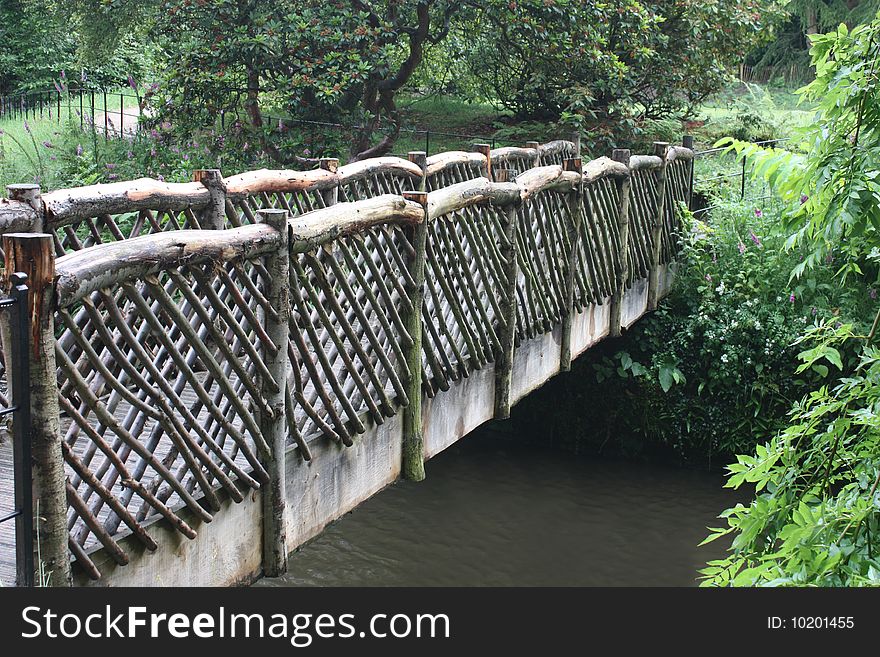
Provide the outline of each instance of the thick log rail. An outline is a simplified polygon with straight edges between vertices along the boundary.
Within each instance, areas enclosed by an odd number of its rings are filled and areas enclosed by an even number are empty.
[[[496,418],[509,416],[512,361],[518,345],[562,326],[561,369],[571,363],[572,317],[591,305],[612,305],[611,335],[626,327],[619,308],[625,291],[646,280],[649,310],[666,290],[666,271],[676,256],[679,208],[689,200],[693,151],[659,142],[651,155],[630,156],[628,151],[582,163],[572,142],[558,141],[517,148],[475,147],[475,151],[379,158],[342,166],[328,159],[315,171],[254,171],[224,178],[218,170],[196,171],[192,183],[167,183],[146,179],[43,193],[33,186],[16,186],[0,204],[0,229],[7,252],[15,248],[17,234],[46,232],[55,250],[55,280],[32,304],[47,304],[36,344],[53,363],[39,384],[56,390],[31,410],[40,431],[56,426],[60,452],[43,456],[63,466],[67,481],[41,503],[63,510],[57,521],[67,527],[39,527],[40,539],[57,542],[61,533],[80,570],[93,579],[101,578],[97,551],[123,566],[131,560],[131,537],[149,551],[160,547],[148,527],[162,520],[183,538],[194,539],[200,526],[261,489],[263,498],[263,571],[275,575],[285,570],[284,474],[287,461],[312,459],[319,440],[349,447],[369,428],[404,413],[402,474],[415,480],[424,477],[421,404],[493,362]]]

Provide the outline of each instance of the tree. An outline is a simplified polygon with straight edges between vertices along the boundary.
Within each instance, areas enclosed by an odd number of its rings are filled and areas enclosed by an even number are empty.
[[[564,117],[576,118],[595,130],[630,129],[635,120],[665,117],[695,105],[720,88],[731,69],[757,42],[770,37],[773,23],[781,14],[774,0],[750,0],[740,3],[699,0],[656,0],[650,3],[627,0],[599,4],[580,0],[491,0],[483,19],[471,61],[472,74],[493,90],[498,102],[522,119],[558,120]]]
[[[758,496],[749,506],[739,505],[721,514],[728,526],[715,529],[707,541],[732,534],[732,553],[725,559],[710,563],[704,574],[709,585],[880,585],[880,431],[880,350],[874,344],[880,322],[880,309],[873,319],[857,317],[831,324],[818,323],[803,337],[800,372],[810,369],[828,380],[793,407],[790,425],[752,455],[742,455],[730,467],[728,486],[754,485]],[[817,78],[801,91],[806,99],[818,105],[817,121],[803,129],[789,150],[759,148],[737,141],[729,147],[750,159],[756,175],[769,181],[790,209],[786,227],[791,233],[788,247],[803,249],[804,259],[791,274],[795,279],[820,263],[840,261],[841,285],[848,277],[863,276],[876,285],[880,253],[880,18],[850,30],[843,23],[832,33],[811,36],[811,55]]]
[[[276,144],[264,118],[265,108],[274,106],[291,118],[355,122],[363,124],[351,143],[352,159],[375,156],[389,152],[399,132],[401,120],[396,99],[422,61],[426,45],[441,42],[462,5],[452,0],[339,0],[327,3],[316,0],[220,0],[209,3],[204,0],[164,0],[159,21],[162,50],[164,101],[159,110],[176,124],[209,125],[221,110],[235,115],[243,107],[248,127],[258,134],[265,151],[280,162],[292,157]],[[374,144],[378,130],[387,128],[387,133]]]

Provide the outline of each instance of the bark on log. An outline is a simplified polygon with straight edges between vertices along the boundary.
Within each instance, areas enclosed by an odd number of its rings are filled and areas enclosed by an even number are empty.
[[[363,160],[339,167],[337,172],[340,179],[340,185],[378,174],[386,173],[410,178],[414,181],[420,179],[422,174],[421,170],[410,162],[401,158],[388,156]]]
[[[583,168],[583,180],[584,184],[590,184],[604,177],[624,178],[628,178],[630,175],[629,169],[624,165],[609,158],[603,156],[587,163]]]
[[[33,231],[38,222],[39,218],[38,214],[28,203],[4,198],[0,198],[0,234],[14,232],[29,232]]]
[[[66,307],[92,292],[134,278],[141,278],[173,267],[207,261],[225,262],[237,258],[249,258],[269,252],[276,247],[280,237],[275,230],[263,223],[222,231],[192,230],[170,231],[99,245],[63,256],[56,261],[57,277],[57,304],[60,309]]]
[[[669,149],[666,156],[667,161],[682,160],[693,160],[695,156],[695,152],[690,148],[683,146],[672,145]]]
[[[484,156],[480,153],[460,151],[449,151],[431,156],[427,158],[427,174],[429,177],[441,172],[452,166],[462,164],[482,164],[485,160]]]
[[[503,148],[492,149],[490,153],[492,161],[499,166],[503,166],[509,159],[519,158],[533,160],[538,154],[538,150],[534,148],[508,147],[501,147]]]
[[[200,183],[167,183],[147,178],[136,180],[59,190],[45,194],[42,196],[45,207],[47,228],[52,230],[85,218],[147,209],[154,210],[182,211],[188,208],[201,208],[210,203],[210,192]]]
[[[397,195],[387,194],[356,202],[341,203],[292,218],[289,223],[292,232],[290,238],[292,252],[304,252],[342,236],[359,232],[375,225],[387,223],[417,224],[423,220],[422,208],[416,203],[408,201]]]
[[[224,180],[228,196],[233,200],[240,200],[246,196],[260,193],[308,191],[326,189],[339,185],[339,174],[319,169],[307,171],[261,169],[232,176]]]
[[[536,194],[546,190],[569,191],[579,184],[581,177],[576,171],[565,172],[559,164],[532,168],[516,177],[516,183],[521,191],[521,197],[523,201],[527,201]]]
[[[663,160],[659,157],[652,155],[633,155],[630,159],[630,171],[659,169],[663,164]]]
[[[516,205],[521,202],[521,190],[517,183],[492,183],[486,178],[478,178],[450,186],[428,193],[428,220],[432,221],[439,217],[472,205],[483,203],[500,206]]]
[[[576,144],[567,140],[556,140],[540,145],[538,149],[541,155],[549,155],[559,153],[574,155],[576,148]]]

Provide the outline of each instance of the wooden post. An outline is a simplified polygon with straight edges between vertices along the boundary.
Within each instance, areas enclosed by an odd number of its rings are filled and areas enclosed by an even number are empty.
[[[582,160],[577,157],[563,160],[563,171],[576,171],[581,177],[581,182],[566,195],[567,216],[568,220],[567,227],[569,250],[566,259],[566,269],[564,273],[565,310],[562,320],[561,350],[560,357],[560,371],[570,371],[572,356],[571,349],[571,335],[574,310],[574,291],[576,287],[575,269],[579,244],[581,218],[582,180]]]
[[[688,169],[688,179],[687,202],[687,209],[692,210],[693,178],[694,172],[695,160],[691,157]],[[690,135],[684,135],[682,141],[682,146],[693,151],[694,147],[694,137]]]
[[[511,403],[511,384],[516,334],[517,298],[517,282],[518,274],[516,252],[516,234],[517,206],[513,205],[505,209],[505,215],[500,250],[503,261],[503,271],[506,302],[502,305],[500,319],[502,323],[499,327],[499,337],[501,349],[495,360],[495,382],[494,415],[495,419],[505,419],[510,417]],[[500,169],[496,172],[497,182],[513,182],[515,175],[511,169]]]
[[[335,205],[338,201],[338,186],[333,187],[322,191],[321,194],[326,206]],[[337,158],[321,158],[319,161],[319,165],[320,169],[327,171],[331,173],[336,173],[338,169],[339,161]]]
[[[425,478],[422,406],[423,393],[422,376],[422,339],[423,335],[422,316],[425,290],[426,254],[428,219],[426,183],[426,153],[422,151],[413,151],[408,154],[409,161],[419,166],[422,172],[418,191],[404,192],[404,198],[417,202],[424,207],[424,217],[421,223],[404,229],[405,235],[412,247],[412,255],[406,260],[412,282],[406,291],[411,311],[405,313],[402,319],[407,332],[412,337],[412,344],[405,350],[405,359],[410,375],[407,385],[408,406],[403,409],[403,439],[401,469],[402,478],[419,482]]]
[[[54,324],[53,320],[55,263],[52,236],[47,234],[11,233],[3,236],[2,244],[5,256],[4,289],[9,290],[11,273],[18,272],[26,273],[30,291],[28,307],[31,333],[31,347],[29,355],[31,402],[30,438],[33,464],[35,547],[35,563],[38,570],[38,581],[47,586],[69,586],[71,582],[70,559],[68,549],[66,478],[61,447],[58,394],[56,375]]]
[[[532,163],[532,168],[540,166],[540,156],[539,149],[540,143],[536,141],[529,141],[525,143],[525,148],[534,149],[536,153]]]
[[[486,143],[475,143],[473,146],[473,150],[483,155],[485,159],[485,163],[482,167],[483,176],[493,181],[492,175],[491,156],[491,145]]]
[[[272,453],[263,456],[263,464],[271,480],[261,488],[263,542],[262,559],[264,575],[275,578],[287,571],[286,478],[286,436],[285,393],[289,367],[287,343],[290,306],[289,291],[288,211],[279,209],[266,209],[258,211],[258,221],[274,227],[282,236],[278,249],[264,258],[268,277],[265,295],[275,314],[262,313],[263,328],[273,344],[281,347],[273,354],[270,349],[263,349],[265,366],[277,386],[265,378],[261,380],[261,391],[272,414],[257,411],[260,429]]]
[[[617,181],[619,204],[618,226],[620,247],[617,256],[617,278],[610,311],[610,336],[616,337],[621,335],[623,301],[629,270],[629,218],[630,192],[631,181],[629,176]],[[614,149],[612,159],[629,167],[629,162],[631,154],[629,149]]]
[[[661,158],[662,164],[657,176],[657,200],[652,228],[652,239],[653,249],[649,275],[647,306],[647,310],[656,310],[658,303],[662,228],[664,220],[667,172],[667,154],[670,143],[664,142],[653,142],[653,154]]]
[[[200,183],[209,190],[210,202],[203,210],[199,218],[201,228],[208,230],[220,230],[224,228],[226,219],[226,190],[221,171],[217,169],[198,169],[193,172],[193,180]]]
[[[37,219],[31,228],[29,232],[39,233],[44,230],[43,226],[45,213],[41,197],[40,186],[37,184],[12,184],[7,186],[7,195],[10,200],[14,200],[26,203],[32,207],[37,214]]]

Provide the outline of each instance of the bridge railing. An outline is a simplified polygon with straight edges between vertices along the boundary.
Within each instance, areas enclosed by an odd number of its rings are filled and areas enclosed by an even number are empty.
[[[148,550],[159,547],[147,527],[160,518],[189,539],[229,503],[244,502],[248,490],[262,489],[265,572],[280,573],[285,565],[284,473],[287,459],[311,460],[315,440],[350,446],[372,425],[403,414],[402,472],[413,479],[422,476],[421,403],[490,364],[495,368],[496,417],[510,414],[512,365],[516,346],[560,326],[563,370],[571,361],[572,318],[589,306],[610,304],[612,335],[627,325],[621,306],[626,289],[648,278],[648,307],[657,306],[662,272],[675,256],[678,205],[689,197],[691,150],[658,143],[654,155],[630,157],[627,150],[582,165],[569,141],[523,149],[488,149],[433,157],[381,158],[339,167],[328,159],[315,171],[259,171],[223,178],[218,171],[197,171],[195,183],[163,183],[146,179],[47,193],[22,185],[0,204],[0,232],[31,230],[29,238],[43,241],[43,271],[56,270],[36,291],[40,307],[37,347],[36,441],[56,446],[53,480],[37,486],[40,505],[61,510],[37,528],[58,579],[63,582],[68,549],[89,577],[101,576],[92,555],[100,548],[121,566],[130,559],[120,537],[131,534]],[[24,237],[4,236],[7,270],[16,271],[14,243]]]

